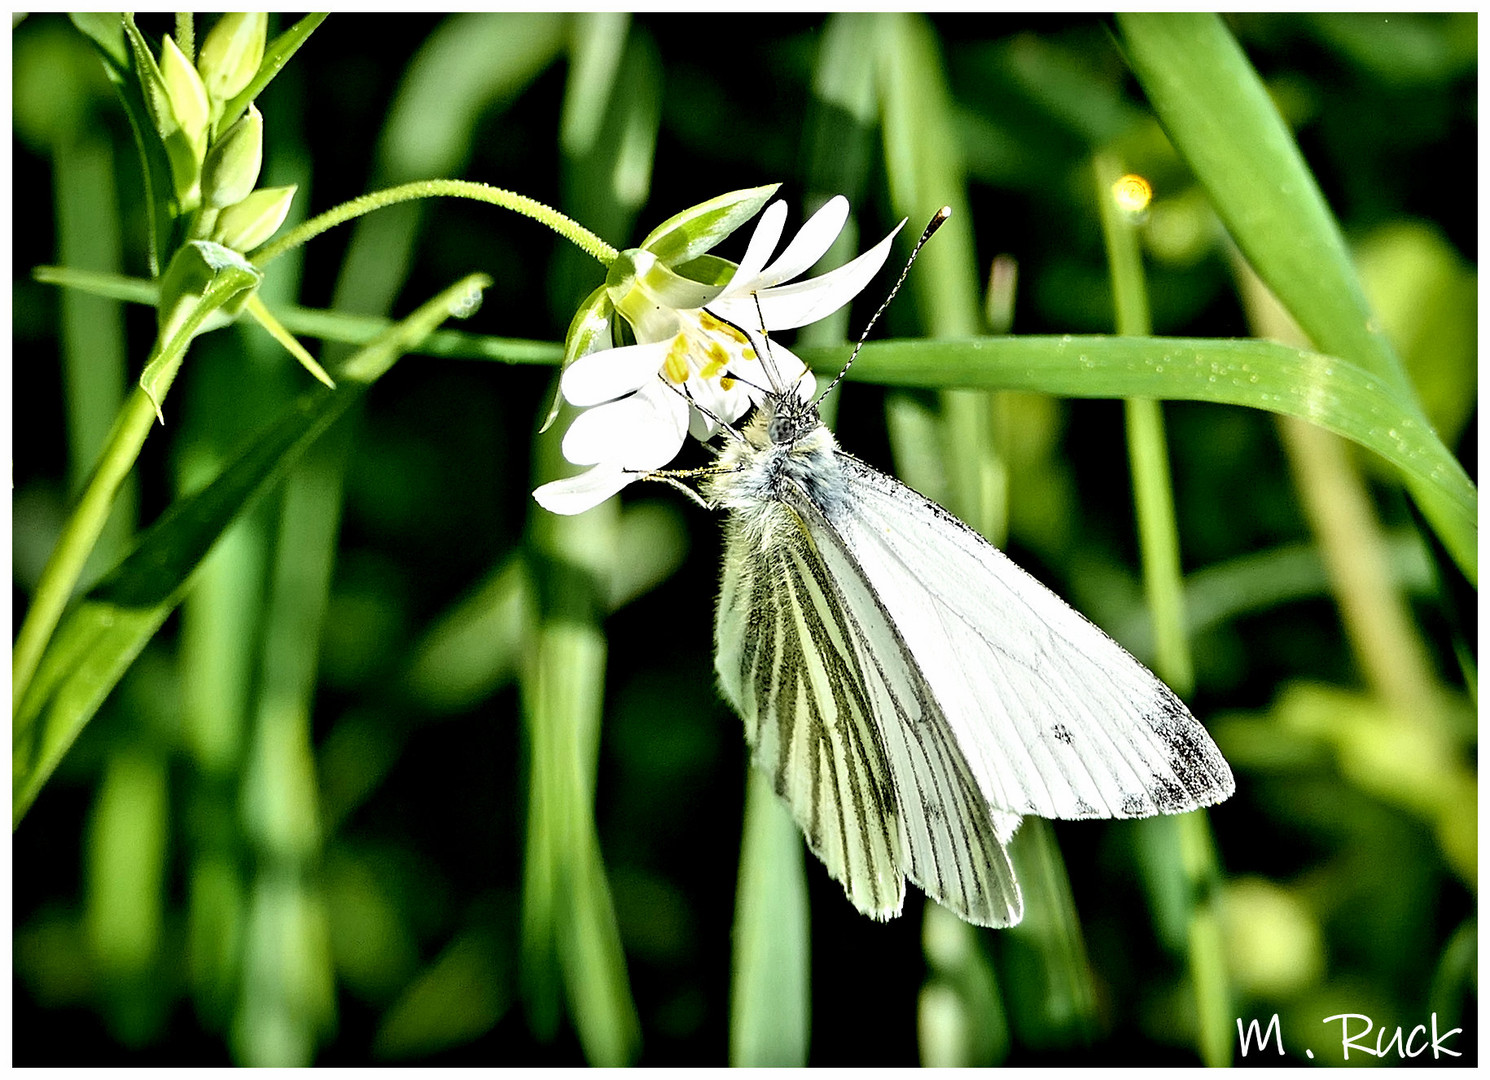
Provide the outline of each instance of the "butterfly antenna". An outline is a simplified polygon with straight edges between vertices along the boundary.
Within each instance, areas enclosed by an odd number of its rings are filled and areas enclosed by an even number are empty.
[[[912,264],[925,244],[942,224],[951,216],[951,206],[943,206],[931,219],[917,242],[897,280],[887,296],[868,322],[849,358],[833,381],[817,398],[815,403],[820,402],[832,391],[845,376],[865,343],[872,328],[883,314],[905,282]]]
[[[762,348],[760,357],[773,393],[780,394],[785,393],[785,387],[770,347],[769,331],[766,327],[759,292],[752,292],[751,296],[756,308],[761,329],[760,330]]]
[[[778,389],[779,376],[774,365],[774,358],[770,355],[768,332],[763,328],[759,332],[764,348],[759,355],[766,370],[768,381],[772,383],[770,390]],[[712,317],[735,330],[749,343],[753,351],[755,347],[755,339],[745,328],[713,311],[708,311]],[[725,370],[724,375],[763,393],[768,392],[768,388],[758,386],[753,382],[731,371]],[[753,294],[758,312],[760,313],[759,295]],[[763,313],[760,320],[764,324]]]

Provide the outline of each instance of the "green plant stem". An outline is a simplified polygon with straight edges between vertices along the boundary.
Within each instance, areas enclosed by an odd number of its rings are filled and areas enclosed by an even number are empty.
[[[480,183],[456,180],[423,180],[397,186],[355,198],[309,220],[251,254],[252,261],[261,268],[280,256],[332,227],[377,209],[403,202],[432,197],[451,197],[468,198],[492,204],[530,217],[545,225],[608,267],[617,257],[616,249],[558,211],[529,197]]]
[[[1126,398],[1125,403],[1127,438],[1147,602],[1154,625],[1156,670],[1183,697],[1193,692],[1194,670],[1185,625],[1178,535],[1166,439],[1160,403],[1152,398]],[[1231,1061],[1226,1024],[1231,1013],[1228,977],[1218,913],[1204,886],[1217,880],[1218,869],[1204,814],[1195,813],[1178,816],[1173,833],[1185,876],[1199,898],[1187,913],[1186,959],[1196,1008],[1196,1035],[1201,1059],[1211,1067]],[[1093,163],[1099,209],[1113,285],[1117,333],[1122,336],[1149,336],[1151,323],[1143,266],[1134,221],[1115,198],[1114,186],[1122,174],[1121,162],[1109,154],[1098,154]]]
[[[142,388],[136,387],[115,423],[95,469],[74,512],[69,517],[42,574],[35,594],[16,640],[13,653],[13,708],[21,702],[90,553],[109,517],[117,492],[130,472],[157,416],[154,404]]]
[[[1156,670],[1182,697],[1193,691],[1193,665],[1184,629],[1183,587],[1167,445],[1160,403],[1152,398],[1126,398],[1125,405],[1126,428],[1146,597],[1154,625]],[[1142,261],[1135,228],[1113,197],[1112,187],[1122,174],[1119,162],[1105,153],[1093,161],[1101,219],[1110,262],[1116,313],[1116,332],[1121,336],[1148,336],[1152,331]]]
[[[178,47],[187,61],[195,63],[195,44],[193,14],[189,12],[176,12],[175,17],[175,40]]]

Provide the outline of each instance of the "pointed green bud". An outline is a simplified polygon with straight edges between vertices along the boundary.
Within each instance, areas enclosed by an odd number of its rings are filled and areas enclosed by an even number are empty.
[[[160,63],[160,70],[175,118],[195,151],[199,162],[205,152],[209,119],[209,107],[205,89],[196,69],[187,60],[171,37],[167,36],[164,41]]]
[[[219,209],[231,206],[245,199],[256,185],[262,161],[263,124],[261,113],[251,104],[246,114],[223,134],[207,156],[202,175],[202,198],[205,205]]]
[[[238,203],[223,210],[217,219],[211,239],[236,251],[247,252],[267,241],[282,224],[290,208],[297,187],[291,186],[255,190]]]
[[[256,74],[263,59],[266,39],[267,17],[265,13],[230,13],[220,18],[202,44],[198,59],[198,65],[208,95],[212,100],[214,117],[221,114],[222,105],[245,89]]]

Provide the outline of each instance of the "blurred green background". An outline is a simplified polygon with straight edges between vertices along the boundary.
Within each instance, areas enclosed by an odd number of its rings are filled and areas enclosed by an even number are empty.
[[[411,354],[222,538],[186,599],[100,709],[13,835],[14,1057],[17,1064],[720,1063],[730,1060],[732,940],[747,780],[741,724],[714,691],[711,638],[720,524],[669,490],[634,488],[589,526],[554,526],[528,497],[554,443],[533,438],[551,402],[555,350],[542,364]],[[1052,892],[1075,902],[1050,925],[958,936],[911,889],[902,918],[882,926],[859,916],[809,855],[810,1009],[780,1023],[811,1064],[1194,1062],[1205,1042],[1193,981],[1206,978],[1236,1018],[1278,1016],[1290,1055],[1339,1056],[1338,1012],[1409,1030],[1435,1013],[1465,1065],[1477,1060],[1474,590],[1424,541],[1395,474],[1338,440],[1325,449],[1267,412],[1179,401],[1165,406],[1194,676],[1188,699],[1237,771],[1238,795],[1208,814],[1220,874],[1199,897],[1174,821],[1057,823]],[[675,212],[728,190],[781,181],[795,221],[830,193],[848,194],[856,216],[837,262],[881,236],[904,212],[904,175],[961,179],[955,191],[927,182],[909,232],[945,201],[965,208],[966,273],[987,287],[993,265],[1018,274],[955,311],[916,278],[875,336],[1112,333],[1115,316],[1090,161],[1101,150],[1152,181],[1157,197],[1141,227],[1154,334],[1218,338],[1277,332],[1248,300],[1223,226],[1149,111],[1111,20],[1093,16],[471,16],[331,16],[257,101],[265,119],[265,184],[299,184],[292,222],[379,187],[435,175],[480,180],[554,204],[620,248]],[[1368,296],[1439,435],[1476,479],[1477,16],[1244,15],[1227,20],[1294,134],[1350,244]],[[155,336],[152,311],[34,282],[41,264],[147,276],[138,153],[90,44],[63,16],[37,15],[13,29],[13,606],[18,624],[69,506]],[[472,201],[400,205],[329,233],[269,269],[265,303],[399,316],[473,270],[496,280],[463,333],[557,343],[602,268],[531,222]],[[1000,463],[983,481],[986,521],[1018,561],[1152,664],[1120,404],[1006,392],[990,408]],[[98,579],[177,496],[203,485],[310,380],[262,330],[242,323],[197,340],[84,581]],[[947,396],[851,383],[835,427],[848,450],[904,477],[957,472],[925,433],[960,407]],[[524,728],[558,697],[595,695],[598,732]],[[854,335],[878,302],[882,283],[814,345]],[[898,108],[941,139],[922,148],[889,138]],[[594,788],[594,831],[561,799]],[[1361,576],[1396,623],[1359,608]],[[154,46],[174,21],[140,16]],[[1359,493],[1321,507],[1305,489]]]

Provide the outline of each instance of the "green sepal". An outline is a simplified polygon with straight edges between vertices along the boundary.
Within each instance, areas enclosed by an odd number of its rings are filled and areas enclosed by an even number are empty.
[[[178,250],[161,281],[161,298],[157,314],[158,326],[157,349],[140,376],[140,386],[150,397],[163,421],[161,402],[178,370],[186,349],[209,315],[218,311],[230,316],[238,314],[262,279],[262,272],[236,251],[210,241],[190,241]]]
[[[683,264],[672,267],[673,272],[679,276],[704,285],[722,288],[730,282],[738,268],[737,264],[717,256],[705,254]]]
[[[683,211],[665,221],[651,232],[640,246],[655,255],[662,264],[674,268],[699,257],[756,214],[779,188],[780,183],[730,192]]]
[[[575,359],[612,346],[614,307],[609,296],[607,286],[603,285],[592,292],[579,307],[566,333],[564,357],[560,369],[560,376]],[[554,395],[546,418],[540,429],[540,433],[549,430],[559,413],[562,405],[562,396],[556,380]]]

